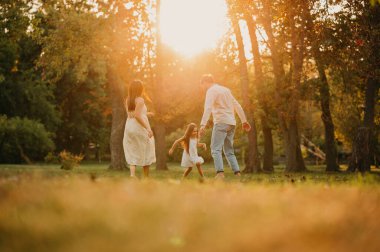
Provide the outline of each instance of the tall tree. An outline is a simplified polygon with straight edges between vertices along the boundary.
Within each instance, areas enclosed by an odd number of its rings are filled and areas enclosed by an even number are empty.
[[[118,76],[116,71],[112,65],[108,67],[107,75],[110,97],[111,97],[112,117],[112,122],[110,140],[111,162],[109,169],[113,169],[118,170],[126,168],[126,164],[123,147],[123,143],[124,129],[126,117],[125,106],[125,83],[122,82]]]
[[[254,172],[256,173],[261,171],[261,165],[259,157],[257,142],[257,131],[256,124],[254,116],[254,112],[252,106],[249,95],[250,92],[249,87],[249,77],[246,56],[245,57],[244,45],[241,31],[237,14],[236,8],[230,0],[229,5],[229,14],[236,39],[237,44],[238,48],[239,66],[240,72],[241,92],[243,101],[243,105],[245,109],[247,116],[248,122],[252,125],[252,130],[248,134],[248,153],[246,159],[246,166],[243,172]]]
[[[360,2],[356,2],[352,4],[355,5],[361,10],[357,15],[359,14],[358,22],[361,26],[363,34],[363,43],[365,43],[362,56],[365,56],[365,62],[360,66],[366,77],[364,78],[365,84],[365,96],[364,117],[361,125],[357,131],[353,146],[352,156],[350,161],[348,171],[354,171],[358,170],[361,172],[365,172],[370,171],[370,167],[373,161],[374,149],[374,133],[375,123],[374,121],[376,108],[376,104],[380,86],[380,69],[379,65],[380,57],[380,53],[377,47],[380,43],[380,36],[378,35],[380,31],[380,3],[375,3],[371,6],[367,1],[363,4]]]
[[[248,7],[250,5],[244,5],[243,16],[247,24],[250,37],[252,50],[255,76],[255,85],[257,89],[258,97],[259,104],[263,112],[261,113],[260,118],[264,141],[263,166],[263,170],[267,172],[274,172],[273,161],[273,141],[272,130],[269,124],[268,119],[269,115],[268,106],[267,100],[263,94],[265,88],[264,85],[264,77],[263,70],[262,61],[259,48],[259,44],[256,33],[257,29],[257,23],[253,18],[252,13]]]
[[[35,62],[40,56],[41,52],[41,48],[35,38],[39,31],[39,27],[35,24],[37,12],[27,1],[19,0],[6,0],[1,2],[0,9],[0,126],[0,162],[13,163],[25,162],[30,163],[34,160],[41,160],[48,151],[54,150],[53,135],[55,133],[60,122],[58,113],[56,109],[54,95],[54,88],[41,78],[41,69],[34,66]]]
[[[41,77],[41,69],[35,67],[35,62],[40,57],[41,49],[36,38],[40,28],[34,24],[36,12],[24,1],[18,0],[16,1],[4,1],[1,6],[0,13],[0,107],[0,114],[4,114],[10,117],[25,117],[42,122],[50,131],[55,131],[59,122],[59,118],[55,106],[55,100],[53,96],[53,87],[50,87],[47,82],[43,81]],[[30,27],[33,27],[34,31],[29,31]]]
[[[277,110],[278,117],[284,141],[283,141],[286,158],[286,172],[298,172],[306,170],[300,147],[300,138],[298,130],[298,114],[300,94],[300,85],[303,66],[304,50],[304,28],[303,20],[298,18],[297,13],[300,9],[300,5],[299,1],[274,3],[267,0],[263,0],[262,24],[268,37],[269,48],[271,52],[271,57],[275,79],[278,103]],[[272,26],[272,22],[274,22],[274,17],[272,12],[274,7],[282,8],[282,11],[278,9],[276,14],[289,15],[285,18],[280,16],[276,18],[286,20],[279,29],[279,33],[283,41],[288,41],[291,46],[290,52],[288,52],[290,60],[290,66],[289,79],[285,73],[284,64],[280,50],[285,51],[276,40]]]
[[[326,156],[326,171],[332,172],[339,171],[339,166],[337,162],[337,152],[335,142],[335,128],[330,108],[330,102],[331,98],[330,91],[330,87],[326,73],[327,66],[326,62],[328,57],[321,52],[321,46],[323,43],[323,31],[318,33],[316,28],[316,24],[320,27],[326,26],[327,22],[322,23],[326,18],[323,17],[326,11],[325,10],[313,11],[311,7],[316,3],[313,1],[305,1],[303,4],[305,11],[303,12],[307,27],[307,37],[311,46],[310,53],[314,60],[316,65],[319,76],[318,90],[319,92],[319,100],[322,113],[321,118],[324,125],[325,135],[325,140],[324,149]]]
[[[164,102],[163,92],[164,88],[162,68],[164,63],[163,60],[163,52],[164,54],[163,45],[161,39],[160,28],[161,0],[156,0],[156,50],[155,71],[154,69],[155,77],[155,81],[153,89],[153,100],[156,112],[155,123],[153,128],[155,136],[156,158],[157,158],[156,165],[156,170],[167,170],[167,151],[165,139],[166,133],[166,127],[165,122],[163,119],[166,112]]]

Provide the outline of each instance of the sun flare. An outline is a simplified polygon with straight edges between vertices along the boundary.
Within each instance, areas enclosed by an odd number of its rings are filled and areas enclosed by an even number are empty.
[[[163,42],[185,56],[192,56],[206,50],[214,48],[217,44],[218,41],[228,29],[227,8],[224,0],[162,0],[161,7],[161,34]]]

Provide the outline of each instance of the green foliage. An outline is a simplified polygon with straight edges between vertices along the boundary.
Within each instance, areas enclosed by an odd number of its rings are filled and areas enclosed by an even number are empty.
[[[37,43],[30,28],[30,19],[26,16],[26,12],[33,17],[33,13],[28,5],[23,1],[6,1],[2,6],[0,13],[0,110],[0,114],[4,114],[10,117],[25,117],[39,121],[44,124],[47,129],[54,131],[59,123],[59,117],[54,104],[53,88],[41,79],[41,71],[35,67],[35,61],[40,57],[41,49]]]
[[[44,53],[39,60],[39,66],[44,67],[44,77],[52,83],[56,83],[69,71],[73,71],[78,82],[86,80],[91,69],[96,69],[96,71],[105,82],[105,72],[106,74],[105,63],[106,59],[104,46],[107,38],[104,33],[104,20],[100,18],[96,18],[95,14],[84,11],[78,13],[74,7],[66,6],[60,1],[61,9],[57,9],[50,5],[45,6],[48,16],[42,18],[43,21],[45,18],[49,26],[45,28],[45,36],[40,37],[40,43],[42,44]]]
[[[371,5],[374,6],[377,4],[380,4],[380,0],[370,0]]]
[[[62,123],[57,132],[56,142],[58,150],[65,149],[75,153],[85,152],[90,142],[99,144],[104,149],[108,147],[109,135],[109,131],[108,127],[110,119],[110,112],[111,110],[105,86],[95,73],[90,73],[90,76],[84,82],[76,82],[73,73],[68,73],[56,83],[55,94],[59,108],[61,112],[61,117]]]
[[[38,60],[38,66],[44,69],[44,79],[55,86],[55,95],[61,115],[62,123],[57,132],[56,144],[59,150],[66,149],[74,153],[87,152],[89,143],[98,143],[103,151],[108,151],[109,143],[112,98],[116,99],[122,107],[120,99],[109,92],[110,86],[115,85],[120,89],[119,95],[123,98],[124,81],[129,81],[136,73],[136,69],[144,67],[139,64],[144,45],[138,38],[144,35],[139,32],[146,23],[141,21],[145,12],[143,2],[134,0],[132,9],[128,9],[122,3],[114,1],[105,2],[101,1],[96,2],[99,12],[94,12],[95,2],[77,1],[48,1],[43,3],[41,10],[44,10],[40,17],[40,23],[45,24],[39,37],[43,52],[42,56]]]
[[[124,4],[117,1],[97,1],[93,2],[72,0],[67,1],[44,2],[41,8],[45,13],[40,19],[47,24],[44,30],[44,36],[40,36],[40,42],[43,48],[44,53],[38,61],[38,65],[44,68],[45,78],[54,84],[68,73],[73,74],[76,82],[84,82],[94,72],[103,83],[108,81],[109,68],[113,69],[124,79],[130,79],[136,70],[143,66],[136,64],[140,62],[144,44],[138,38],[142,36],[141,31],[146,23],[145,16],[145,3],[137,0],[129,1],[134,8],[128,9]],[[99,13],[93,10],[100,6]]]
[[[26,71],[15,73],[8,78],[6,78],[0,86],[0,114],[5,114],[11,117],[19,116],[20,117],[27,117],[31,119],[39,121],[44,124],[47,129],[54,131],[60,123],[60,119],[55,107],[54,100],[53,88],[42,81],[39,78],[32,70],[26,70]]]
[[[90,12],[92,5],[88,3],[75,1],[70,5],[66,5],[61,1],[54,3],[46,2],[42,8],[46,10],[45,14],[39,16],[39,22],[44,25],[39,40],[42,46],[43,56],[38,59],[38,65],[44,69],[44,79],[55,86],[54,94],[61,116],[62,123],[57,132],[56,142],[58,150],[67,149],[76,153],[85,152],[90,142],[103,143],[100,145],[105,147],[107,128],[107,119],[109,108],[107,101],[105,88],[106,78],[106,51],[103,46],[108,37],[104,35],[104,19],[96,17],[94,13]]]
[[[58,156],[56,156],[53,152],[49,152],[44,158],[45,163],[50,164],[54,164],[59,162],[59,160]]]
[[[12,163],[29,162],[32,160],[42,160],[46,154],[54,149],[54,144],[52,140],[52,134],[47,131],[44,125],[38,122],[25,118],[13,117],[15,118],[8,118],[5,116],[0,116],[0,163]]]

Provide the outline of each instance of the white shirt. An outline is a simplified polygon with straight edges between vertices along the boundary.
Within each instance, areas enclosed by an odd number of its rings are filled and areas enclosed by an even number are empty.
[[[207,90],[204,108],[204,113],[201,122],[201,126],[205,126],[210,118],[211,112],[213,116],[213,120],[214,124],[223,123],[231,125],[236,125],[236,121],[234,113],[236,111],[242,123],[247,122],[245,114],[240,104],[234,97],[229,89],[218,84],[214,84]]]

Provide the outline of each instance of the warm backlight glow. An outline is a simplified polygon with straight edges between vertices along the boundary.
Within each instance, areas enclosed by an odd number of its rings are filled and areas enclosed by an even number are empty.
[[[217,44],[218,40],[224,35],[228,28],[227,10],[225,0],[162,0],[161,5],[161,31],[162,41],[180,53],[186,56],[191,56],[200,53],[205,50],[214,48]]]

